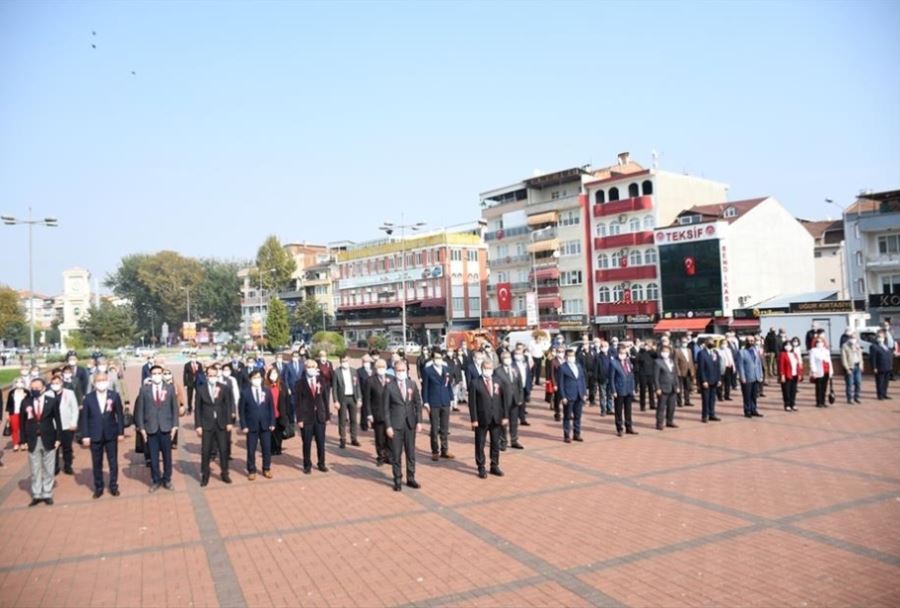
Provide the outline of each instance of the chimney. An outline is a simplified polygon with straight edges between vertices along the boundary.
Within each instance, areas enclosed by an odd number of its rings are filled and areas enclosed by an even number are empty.
[[[618,155],[618,165],[623,166],[627,164],[630,160],[630,153],[626,151],[627,152],[620,152]]]

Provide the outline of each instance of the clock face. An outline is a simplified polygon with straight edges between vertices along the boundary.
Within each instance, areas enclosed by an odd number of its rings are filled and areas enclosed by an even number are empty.
[[[71,287],[73,293],[78,293],[81,291],[81,287],[79,283],[73,283]]]

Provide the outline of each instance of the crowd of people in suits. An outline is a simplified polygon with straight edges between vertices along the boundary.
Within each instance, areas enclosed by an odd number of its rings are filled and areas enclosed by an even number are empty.
[[[508,449],[524,449],[518,430],[528,423],[528,407],[543,370],[545,399],[561,427],[563,442],[583,442],[582,421],[585,406],[599,406],[600,416],[614,415],[617,436],[635,435],[632,406],[656,411],[656,429],[676,428],[676,409],[691,406],[694,392],[699,393],[701,423],[718,421],[716,402],[729,401],[740,386],[745,418],[762,417],[757,401],[771,381],[779,383],[785,411],[797,412],[797,393],[807,370],[818,408],[835,402],[831,379],[837,372],[824,331],[813,327],[804,339],[787,337],[784,331],[739,339],[731,332],[721,338],[662,335],[659,340],[623,342],[585,336],[576,347],[553,343],[542,358],[521,344],[501,344],[496,350],[487,341],[471,351],[466,343],[454,350],[424,348],[416,361],[417,381],[408,373],[411,365],[402,349],[384,358],[375,350],[363,355],[360,368],[353,369],[346,354],[334,366],[324,350],[313,356],[304,348],[280,356],[270,365],[258,352],[202,363],[194,352],[183,366],[181,386],[161,359],[150,357],[143,367],[132,414],[125,400],[122,369],[99,355],[89,369],[79,365],[74,352],[45,379],[36,368],[24,367],[8,396],[6,430],[16,451],[28,449],[31,470],[31,506],[53,502],[54,477],[61,472],[73,475],[73,446],[76,440],[91,451],[94,499],[108,492],[118,497],[118,448],[127,427],[135,426],[135,451],[143,453],[151,474],[150,492],[172,488],[173,448],[177,446],[180,417],[193,415],[193,429],[201,441],[200,484],[209,485],[212,461],[217,460],[222,483],[232,483],[229,467],[237,431],[246,436],[246,474],[252,482],[258,475],[256,451],[260,452],[262,477],[272,478],[272,457],[283,453],[287,441],[300,434],[303,474],[312,474],[314,445],[316,470],[326,473],[326,425],[337,415],[339,447],[360,446],[360,432],[373,431],[376,467],[390,464],[395,492],[407,487],[421,488],[416,476],[416,437],[428,419],[432,461],[455,459],[449,445],[451,413],[465,404],[474,439],[477,476],[503,476],[499,455]],[[848,329],[841,338],[840,351],[848,404],[859,404],[863,352],[856,333]],[[869,351],[878,400],[887,399],[896,342],[888,327],[883,328]],[[104,482],[104,459],[109,481]]]

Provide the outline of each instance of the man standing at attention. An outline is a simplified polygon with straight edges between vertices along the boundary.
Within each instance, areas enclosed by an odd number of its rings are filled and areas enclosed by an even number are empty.
[[[118,481],[118,442],[124,439],[124,416],[123,405],[119,394],[109,389],[109,382],[106,373],[97,372],[94,377],[94,390],[86,396],[83,404],[81,420],[82,445],[91,449],[94,487],[93,499],[100,498],[104,492],[103,469],[103,457],[105,453],[109,469],[109,488],[111,496],[119,496]]]

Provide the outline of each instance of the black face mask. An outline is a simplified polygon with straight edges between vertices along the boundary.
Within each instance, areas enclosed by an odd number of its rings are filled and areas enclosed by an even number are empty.
[[[41,396],[43,391],[42,390],[32,389],[31,391],[31,395],[33,399],[37,399]]]

